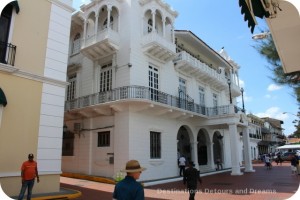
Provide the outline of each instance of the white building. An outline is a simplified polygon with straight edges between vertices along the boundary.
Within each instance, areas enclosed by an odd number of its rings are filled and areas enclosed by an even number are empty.
[[[100,176],[111,177],[124,167],[126,162],[131,159],[136,159],[147,168],[140,180],[151,180],[178,176],[177,158],[179,153],[185,155],[187,159],[194,161],[196,165],[202,172],[215,170],[215,160],[220,157],[225,168],[232,168],[232,175],[241,175],[241,163],[244,157],[246,171],[253,171],[251,162],[247,116],[236,107],[236,97],[241,94],[238,84],[238,65],[232,61],[222,48],[221,53],[216,52],[190,31],[184,30],[174,30],[174,23],[178,13],[172,10],[169,5],[160,0],[95,0],[88,4],[81,6],[79,11],[73,15],[71,29],[71,40],[68,74],[69,86],[67,90],[64,121],[65,127],[63,146],[62,171],[80,173]],[[243,137],[239,137],[242,131]]]

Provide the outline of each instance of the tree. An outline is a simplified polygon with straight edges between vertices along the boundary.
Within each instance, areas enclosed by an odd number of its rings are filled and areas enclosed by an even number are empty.
[[[271,79],[276,83],[280,85],[285,85],[292,88],[293,89],[295,98],[297,99],[298,105],[300,105],[300,71],[295,72],[291,73],[288,74],[284,73],[283,69],[278,52],[274,43],[273,39],[271,35],[268,35],[270,36],[266,38],[261,40],[257,40],[257,45],[253,47],[265,58],[270,65],[268,67],[272,73]],[[300,136],[300,130],[299,121],[298,119],[295,125],[296,131],[293,133],[296,134],[299,138]],[[297,115],[300,120],[300,112],[298,111]]]

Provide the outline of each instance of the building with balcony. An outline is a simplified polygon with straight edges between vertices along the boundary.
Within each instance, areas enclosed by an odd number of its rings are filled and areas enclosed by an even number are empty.
[[[258,159],[259,158],[259,154],[261,154],[262,150],[259,149],[262,148],[258,145],[262,143],[262,128],[264,125],[264,120],[252,114],[248,114],[247,117],[248,117],[249,127],[250,145],[251,155],[251,159],[254,160]]]
[[[178,13],[162,0],[118,0],[114,1],[102,0],[94,1],[84,5],[72,16],[69,59],[67,73],[68,85],[65,104],[62,171],[108,177],[112,177],[121,170],[129,159],[136,159],[147,168],[140,180],[152,180],[179,176],[177,163],[178,155],[184,155],[187,159],[195,162],[196,166],[202,172],[215,171],[215,160],[220,158],[224,167],[232,169],[232,175],[242,175],[240,163],[245,160],[245,171],[253,171],[251,162],[250,141],[247,116],[236,105],[236,97],[241,95],[238,80],[239,66],[229,57],[224,48],[217,52],[189,30],[175,30],[174,24]]]
[[[40,194],[60,191],[61,157],[62,134],[64,110],[65,90],[67,84],[66,79],[71,18],[72,9],[72,0],[63,0],[59,1],[53,0],[20,0],[12,1],[5,6],[1,14],[0,25],[1,29],[0,34],[0,135],[0,181],[3,191],[9,196],[18,196],[21,186],[20,169],[23,162],[28,159],[28,154],[33,153],[38,163],[39,174],[41,182],[34,187],[34,193]]]
[[[259,143],[261,152],[260,151],[261,154],[270,153],[274,153],[276,150],[276,148],[285,144],[285,139],[286,139],[283,133],[283,129],[281,126],[282,123],[283,125],[283,121],[277,119],[266,117],[262,118],[261,118],[264,122],[263,126],[262,127],[262,141]]]

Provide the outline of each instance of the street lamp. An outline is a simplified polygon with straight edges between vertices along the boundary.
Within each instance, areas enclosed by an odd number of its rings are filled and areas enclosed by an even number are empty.
[[[231,80],[229,79],[227,79],[227,81],[229,88],[230,102],[230,104],[232,104],[232,100],[231,91]]]
[[[252,36],[252,39],[255,40],[259,40],[267,38],[271,33],[269,32],[264,32],[262,33],[256,34]]]
[[[243,98],[244,89],[242,87],[241,90],[240,90],[242,94],[242,112],[245,112],[244,103],[244,96]]]
[[[296,115],[290,112],[283,112],[283,114],[289,114],[293,115],[297,117],[300,117],[298,113],[298,115]]]

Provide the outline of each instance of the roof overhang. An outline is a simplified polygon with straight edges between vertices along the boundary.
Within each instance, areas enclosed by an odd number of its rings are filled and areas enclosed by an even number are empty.
[[[300,14],[299,16],[300,8],[300,0],[239,0],[239,4],[241,8],[241,12],[244,16],[244,20],[248,22],[248,26],[251,30],[251,33],[253,33],[256,23],[255,17],[265,18],[269,27],[270,32],[274,41],[275,45],[279,55],[284,72],[288,74],[300,71],[300,58],[299,54],[300,50]]]
[[[280,58],[283,69],[285,73],[290,73],[300,71],[300,28],[300,14],[299,16],[300,8],[300,0],[283,0],[278,3],[281,10],[282,11],[278,11],[276,17],[272,18],[267,18],[266,20],[268,24],[273,39]]]

